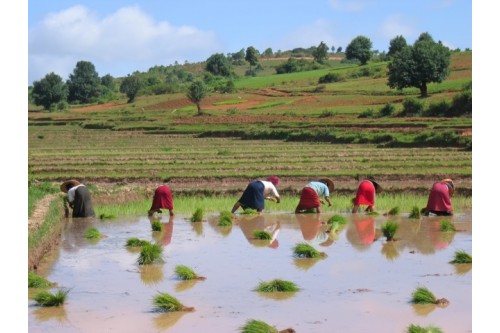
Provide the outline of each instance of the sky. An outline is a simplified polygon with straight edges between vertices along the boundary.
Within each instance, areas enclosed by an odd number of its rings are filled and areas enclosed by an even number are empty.
[[[161,0],[132,1],[126,0],[86,1],[62,0],[28,1],[28,85],[54,71],[66,81],[78,62],[82,60],[93,62],[100,77],[109,74],[115,77],[122,77],[137,71],[146,71],[153,66],[204,61],[214,53],[235,53],[252,45],[261,53],[270,47],[274,52],[317,46],[323,41],[329,47],[345,49],[352,39],[362,34],[373,42],[373,50],[387,51],[392,38],[402,34],[410,45],[424,32],[430,33],[436,41],[440,40],[451,49],[472,49],[472,2],[464,0],[422,0],[418,1],[370,0],[261,0],[245,1],[223,0],[214,1],[196,0],[171,1]]]

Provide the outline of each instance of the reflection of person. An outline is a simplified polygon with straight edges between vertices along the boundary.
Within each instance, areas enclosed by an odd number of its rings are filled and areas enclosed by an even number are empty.
[[[309,214],[295,214],[297,220],[301,229],[304,240],[309,241],[315,239],[315,238],[320,230],[321,226],[320,215],[318,214],[311,215]]]
[[[254,244],[263,241],[255,239],[253,234],[255,230],[262,230],[268,232],[271,236],[268,246],[275,249],[280,245],[277,238],[280,228],[280,223],[276,222],[272,224],[267,224],[264,215],[256,215],[254,216],[244,217],[239,224],[242,231],[244,235],[250,243]]]
[[[448,216],[453,215],[451,200],[454,192],[454,185],[452,179],[444,179],[439,182],[435,182],[432,187],[429,195],[427,205],[425,210],[424,215],[428,216],[430,212],[439,216]]]
[[[170,244],[172,239],[174,222],[174,216],[170,214],[169,221],[166,223],[162,223],[161,240],[161,244],[165,246]],[[155,221],[160,221],[160,219],[156,217],[150,216],[149,215],[149,219],[151,223],[151,224]]]
[[[155,191],[151,208],[148,212],[148,216],[152,216],[155,212],[162,213],[162,209],[168,209],[170,216],[174,216],[174,209],[173,198],[171,190],[167,185],[168,179],[165,179],[163,184],[157,187]]]
[[[330,196],[334,189],[334,182],[330,179],[326,178],[316,181],[312,181],[305,186],[301,191],[300,200],[295,210],[295,214],[307,212],[309,209],[317,213],[321,213],[320,207],[323,202],[321,199],[322,195],[330,207],[331,205]]]
[[[364,217],[360,219],[356,218],[349,225],[346,233],[346,237],[349,242],[356,248],[360,250],[367,250],[371,245],[377,238],[377,232],[375,226],[375,218],[371,217],[362,216]]]
[[[363,181],[359,184],[356,195],[353,201],[354,207],[353,205],[352,213],[357,213],[360,206],[365,204],[367,207],[365,211],[368,212],[374,212],[375,199],[376,193],[382,192],[382,187],[372,178]]]
[[[63,192],[67,193],[67,201],[71,209],[72,207],[72,217],[76,218],[79,217],[91,217],[95,216],[90,193],[87,187],[79,182],[75,180],[68,180],[61,184],[60,188]],[[65,210],[68,216],[67,208],[65,205]]]
[[[271,200],[275,199],[277,203],[280,203],[280,197],[278,192],[276,188],[279,182],[279,178],[276,176],[271,176],[264,180],[255,180],[249,183],[244,191],[242,195],[232,208],[231,213],[235,213],[241,206],[244,210],[248,208],[256,210],[261,213],[264,208],[264,200],[266,199]]]

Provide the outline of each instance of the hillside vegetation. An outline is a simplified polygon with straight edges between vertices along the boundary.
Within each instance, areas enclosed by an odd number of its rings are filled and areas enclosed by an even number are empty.
[[[450,74],[445,82],[428,84],[428,98],[420,98],[418,89],[393,90],[387,86],[387,62],[375,62],[362,66],[331,59],[323,69],[276,75],[273,67],[287,59],[260,59],[262,70],[252,77],[241,76],[234,81],[235,93],[213,92],[201,102],[204,115],[198,115],[196,106],[186,98],[186,92],[140,95],[130,104],[124,94],[107,103],[71,106],[68,110],[47,112],[34,107],[28,112],[30,181],[57,182],[73,177],[88,183],[140,183],[157,182],[166,177],[172,177],[185,189],[228,191],[240,190],[249,179],[275,174],[285,178],[292,192],[298,190],[307,179],[326,176],[332,177],[349,190],[356,186],[357,179],[370,175],[394,182],[394,189],[415,188],[427,189],[431,181],[445,176],[459,179],[467,194],[471,194],[472,162],[472,115],[456,117],[428,116],[453,105],[454,101],[472,83],[472,52],[452,52]],[[337,81],[328,83],[318,83],[328,74]],[[234,71],[243,73],[249,66],[239,66]],[[188,65],[197,70],[199,76],[200,66]],[[411,113],[415,108],[421,111]]]

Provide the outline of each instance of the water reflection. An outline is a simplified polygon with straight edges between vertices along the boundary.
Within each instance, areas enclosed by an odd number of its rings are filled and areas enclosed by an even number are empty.
[[[162,231],[152,231],[152,238],[159,244],[163,246],[167,246],[171,243],[172,239],[174,224],[174,216],[168,216],[168,221],[164,218],[160,217],[151,216],[147,218],[151,221],[150,222],[152,226],[154,222],[162,222]]]
[[[190,289],[196,285],[199,280],[195,279],[193,280],[184,280],[180,281],[175,284],[175,290],[176,292],[180,292],[185,291]]]
[[[55,320],[58,322],[67,322],[68,320],[66,311],[64,307],[65,306],[59,306],[55,307],[39,307],[33,311],[33,315],[35,316],[38,321],[44,321]]]
[[[270,299],[278,301],[283,301],[292,298],[296,295],[296,292],[257,292],[257,294],[261,297]]]
[[[260,247],[269,247],[275,249],[279,247],[279,242],[277,238],[280,228],[280,221],[274,221],[270,219],[266,220],[265,215],[258,215],[244,216],[239,219],[239,226],[242,231],[248,242],[255,246]],[[271,236],[271,240],[262,240],[254,238],[254,231],[261,230],[268,232]]]
[[[86,247],[90,242],[85,238],[85,231],[89,228],[93,226],[95,219],[93,218],[71,218],[63,223],[63,232],[62,230],[63,237],[61,241],[61,246],[65,251],[72,252],[78,252],[82,248]]]
[[[229,236],[231,233],[232,229],[232,225],[226,226],[220,226],[218,225],[220,216],[212,216],[208,218],[208,222],[211,227],[218,233],[225,237]]]
[[[166,330],[176,324],[179,319],[186,314],[182,311],[175,311],[177,312],[173,312],[161,313],[154,318],[154,324],[157,329],[162,330]]]
[[[148,264],[146,265],[139,265],[139,268],[141,280],[145,285],[153,285],[158,284],[163,281],[164,277],[163,268],[163,264]]]
[[[380,234],[380,232],[377,234],[375,226],[375,218],[373,217],[354,214],[353,219],[349,224],[347,228],[346,235],[347,240],[354,246],[357,250],[364,251],[368,250],[373,242],[377,239]]]

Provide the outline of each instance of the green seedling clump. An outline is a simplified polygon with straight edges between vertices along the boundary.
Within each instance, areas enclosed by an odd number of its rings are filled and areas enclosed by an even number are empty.
[[[368,212],[367,215],[372,216],[378,216],[379,214],[379,213],[375,211],[370,211],[372,212]]]
[[[431,325],[426,327],[422,327],[417,325],[412,324],[407,328],[406,333],[443,333],[443,332],[439,327],[433,326]]]
[[[295,292],[300,290],[296,285],[295,283],[289,281],[278,279],[274,279],[274,280],[267,282],[261,282],[255,289],[255,291],[262,292]]]
[[[414,219],[419,219],[421,217],[421,213],[419,208],[415,206],[414,206],[411,211],[409,215],[409,218]]]
[[[89,227],[85,232],[84,237],[88,239],[99,239],[103,237],[102,235],[97,228],[93,227]]]
[[[253,236],[255,239],[264,240],[271,240],[272,238],[271,234],[268,232],[264,230],[254,230],[253,232]]]
[[[169,312],[184,311],[192,311],[195,309],[186,307],[176,298],[167,293],[159,293],[153,298],[153,302],[156,307],[157,308],[163,311]]]
[[[328,225],[332,225],[332,224],[336,223],[340,225],[343,225],[347,223],[347,221],[345,217],[341,215],[336,214],[329,218],[329,219],[327,222]]]
[[[197,208],[193,214],[190,220],[192,221],[190,222],[201,222],[203,219],[203,210],[201,208]]]
[[[451,232],[456,231],[454,224],[449,220],[441,220],[440,223],[440,231],[445,232]]]
[[[162,231],[163,226],[161,222],[157,220],[154,220],[151,225],[152,229],[152,231]]]
[[[116,216],[112,214],[103,213],[99,215],[99,218],[102,219],[114,219]]]
[[[472,259],[471,255],[470,255],[464,251],[456,251],[454,257],[454,259],[449,263],[458,264],[470,264],[472,263]]]
[[[258,213],[257,210],[250,208],[245,208],[242,213],[242,214],[253,215],[251,214],[256,214]]]
[[[398,207],[393,207],[393,208],[389,210],[388,215],[393,216],[399,215],[400,211],[400,208]]]
[[[149,243],[148,241],[133,237],[134,238],[129,238],[126,242],[126,247],[140,247],[144,246],[144,245]]]
[[[139,257],[137,261],[139,265],[150,264],[161,259],[161,255],[163,251],[163,249],[161,245],[148,242],[142,246],[141,251]]]
[[[325,257],[326,255],[325,253],[317,251],[315,248],[310,245],[306,243],[300,243],[295,246],[293,250],[295,255],[300,258],[314,258]]]
[[[240,332],[245,333],[278,333],[278,330],[274,327],[273,327],[262,321],[251,319],[252,320],[247,320],[247,321],[244,326],[240,328]]]
[[[28,272],[28,288],[44,288],[51,287],[53,284],[41,276],[40,276],[33,272]]]
[[[37,305],[44,306],[58,306],[62,304],[64,304],[66,297],[69,292],[69,290],[58,290],[57,292],[53,294],[53,293],[46,291],[42,291],[38,293],[34,296],[34,299],[37,303]]]
[[[437,299],[432,292],[431,292],[425,287],[418,287],[412,294],[412,303],[417,304],[432,304],[445,305],[449,303],[447,299],[443,298],[441,299]]]
[[[382,224],[381,227],[382,232],[388,241],[392,241],[394,238],[394,236],[397,231],[399,227],[399,224],[395,222],[390,221],[386,221],[388,222]]]
[[[218,222],[218,226],[231,226],[232,224],[232,213],[229,211],[222,211],[220,214]]]
[[[195,273],[192,269],[187,266],[181,265],[179,265],[175,267],[175,272],[178,278],[182,280],[192,280],[196,279],[203,280],[206,278],[202,277]]]

